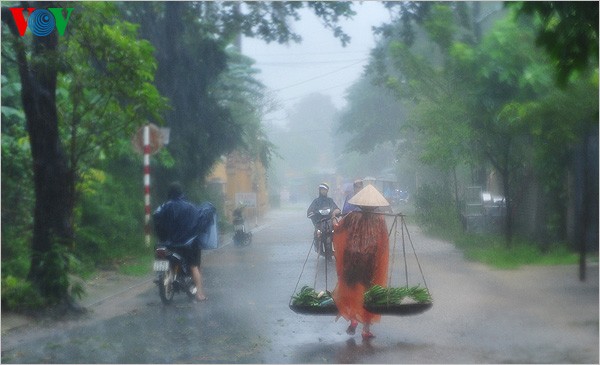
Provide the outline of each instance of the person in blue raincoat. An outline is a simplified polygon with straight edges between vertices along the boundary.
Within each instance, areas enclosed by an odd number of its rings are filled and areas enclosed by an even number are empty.
[[[206,300],[202,284],[202,276],[200,268],[201,260],[201,240],[206,238],[206,233],[210,228],[214,220],[216,209],[211,203],[205,202],[198,206],[195,205],[185,199],[182,187],[179,183],[175,182],[170,185],[167,196],[168,200],[157,208],[153,215],[154,228],[157,236],[160,242],[168,242],[173,245],[181,245],[187,243],[183,252],[185,260],[189,264],[193,279],[197,289],[196,296],[196,300],[201,301]]]
[[[346,195],[342,211],[342,215],[345,215],[353,211],[359,210],[361,209],[357,206],[348,202],[352,197],[356,195],[359,191],[363,189],[364,185],[362,180],[355,180],[353,184],[353,192],[350,194]]]

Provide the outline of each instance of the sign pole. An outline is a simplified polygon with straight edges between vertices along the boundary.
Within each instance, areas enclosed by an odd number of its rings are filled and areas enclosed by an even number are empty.
[[[145,243],[147,247],[150,247],[150,240],[151,236],[150,221],[151,208],[150,203],[150,129],[148,124],[143,127],[143,143],[144,165],[144,184],[145,206]]]
[[[170,131],[170,128],[159,128],[152,123],[148,123],[138,129],[132,139],[132,145],[135,151],[143,155],[144,167],[144,178],[143,176],[144,186],[145,216],[145,243],[148,248],[150,246],[152,233],[150,225],[151,210],[150,199],[150,155],[159,151],[162,146],[168,144]]]

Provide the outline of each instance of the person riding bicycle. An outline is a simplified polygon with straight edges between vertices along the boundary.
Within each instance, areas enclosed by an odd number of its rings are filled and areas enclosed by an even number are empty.
[[[321,183],[319,186],[319,196],[313,200],[309,207],[307,211],[307,216],[312,222],[315,228],[315,238],[318,239],[321,237],[322,232],[318,229],[318,225],[323,218],[319,211],[325,209],[330,209],[329,217],[333,219],[340,213],[340,210],[332,198],[328,197],[329,185],[326,183]],[[327,258],[329,260],[331,260],[331,252],[326,252]]]
[[[185,199],[182,187],[178,182],[170,184],[167,196],[168,200],[157,208],[153,215],[154,228],[157,236],[160,242],[167,242],[171,245],[177,246],[181,245],[180,250],[190,268],[193,280],[196,286],[196,300],[201,301],[206,300],[202,284],[202,277],[200,269],[201,258],[200,241],[203,232],[205,232],[212,222],[215,209],[213,205],[209,203],[204,203],[200,208]]]

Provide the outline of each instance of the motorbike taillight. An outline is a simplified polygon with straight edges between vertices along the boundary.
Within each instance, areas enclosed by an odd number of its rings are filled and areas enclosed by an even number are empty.
[[[167,258],[169,253],[167,249],[164,247],[160,247],[155,249],[155,258],[158,259],[165,259]]]

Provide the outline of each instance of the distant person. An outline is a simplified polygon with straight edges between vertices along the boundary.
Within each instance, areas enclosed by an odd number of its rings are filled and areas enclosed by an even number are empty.
[[[216,210],[212,204],[208,203],[203,203],[200,207],[196,206],[185,199],[182,187],[178,182],[170,184],[167,196],[168,200],[157,208],[153,215],[154,226],[158,239],[162,242],[168,242],[173,245],[181,245],[193,239],[190,244],[185,246],[182,250],[185,260],[190,267],[193,280],[196,286],[196,301],[203,301],[207,299],[204,293],[200,268],[201,258],[200,240],[213,222],[214,213]]]
[[[307,216],[313,223],[314,226],[318,223],[319,215],[319,210],[323,209],[330,208],[330,213],[331,217],[335,217],[336,214],[341,213],[339,208],[332,198],[328,197],[329,185],[326,183],[321,183],[318,188],[319,188],[319,196],[314,199],[307,210]]]
[[[359,209],[358,206],[352,204],[348,202],[352,197],[356,195],[359,191],[363,189],[364,185],[362,180],[355,180],[353,184],[353,190],[351,194],[346,195],[342,211],[342,215],[346,215],[352,211]]]
[[[307,216],[312,222],[314,226],[314,236],[315,250],[320,253],[324,254],[327,261],[332,261],[333,254],[331,238],[332,221],[341,211],[332,198],[328,197],[329,186],[326,182],[319,185],[319,196],[314,199],[307,210]],[[324,216],[320,211],[329,209],[329,213]],[[321,240],[326,241],[323,248],[321,246]],[[322,237],[322,233],[327,235]],[[327,219],[327,221],[322,220]]]
[[[375,337],[371,331],[371,324],[380,320],[380,316],[364,310],[364,293],[373,285],[385,286],[387,282],[389,245],[387,226],[383,215],[376,213],[375,209],[389,205],[386,199],[372,185],[368,185],[350,199],[349,203],[359,207],[342,218],[334,227],[334,233],[333,240],[338,282],[333,292],[333,298],[340,315],[351,322],[346,331],[349,335],[354,335],[359,322],[363,324],[362,338],[366,340]]]

